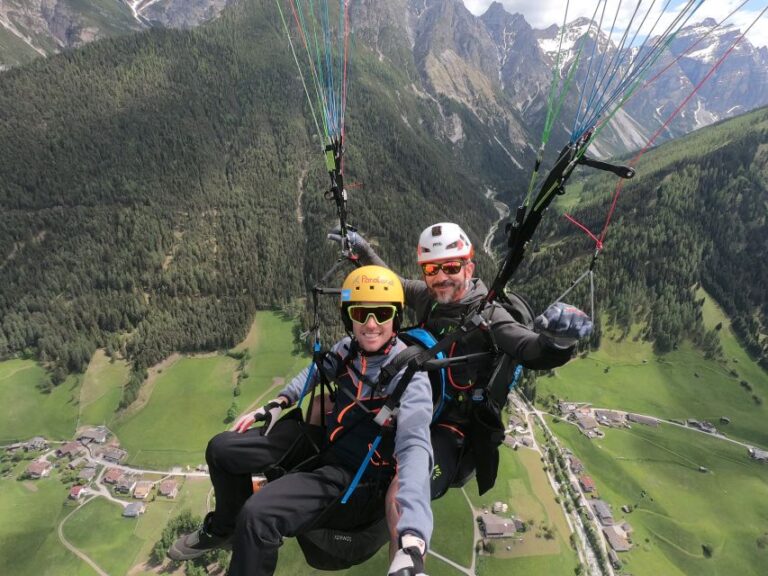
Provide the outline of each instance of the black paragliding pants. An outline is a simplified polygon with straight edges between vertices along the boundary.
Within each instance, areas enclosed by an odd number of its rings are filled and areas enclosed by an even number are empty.
[[[305,438],[306,425],[297,418],[285,417],[278,422],[267,436],[262,436],[260,430],[254,429],[245,433],[225,432],[217,435],[208,444],[206,458],[216,498],[216,505],[209,528],[218,535],[233,534],[233,552],[228,574],[232,576],[269,576],[274,573],[283,537],[292,537],[318,525],[318,520],[346,491],[353,479],[356,470],[331,461],[330,457],[323,458],[307,471],[294,471],[276,478],[254,493],[251,474],[268,473],[280,475],[281,469],[290,470],[314,454],[311,443]],[[356,506],[365,507],[368,497],[361,491],[357,491],[349,503],[342,506],[345,515],[350,514],[354,518]]]

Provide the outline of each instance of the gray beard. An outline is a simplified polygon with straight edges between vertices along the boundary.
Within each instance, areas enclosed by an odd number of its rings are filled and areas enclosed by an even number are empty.
[[[458,302],[463,295],[470,288],[471,280],[465,280],[464,283],[463,290],[460,282],[455,283],[451,283],[451,292],[444,295],[438,295],[437,291],[433,288],[429,288],[430,295],[438,304],[448,304]]]

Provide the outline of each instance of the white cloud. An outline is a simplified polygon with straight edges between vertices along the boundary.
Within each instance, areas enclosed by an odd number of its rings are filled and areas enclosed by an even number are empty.
[[[534,28],[544,28],[553,24],[562,24],[565,13],[565,3],[561,0],[499,0],[509,13],[521,13]],[[687,23],[691,24],[710,18],[720,21],[741,4],[744,0],[705,0]],[[607,0],[607,5],[600,3],[600,11],[606,6],[602,29],[607,32],[616,13],[617,5],[621,5],[617,20],[618,37],[630,20],[637,3],[615,0]],[[766,0],[750,0],[728,21],[743,31],[751,24],[762,10],[766,8]],[[659,12],[666,2],[641,3],[630,33],[637,29],[641,20],[651,4],[653,13],[649,14],[641,31],[649,31]],[[768,12],[754,25],[747,36],[751,43],[757,46],[768,46]],[[578,17],[592,17],[598,3],[594,0],[588,2],[572,0],[569,7],[568,22]],[[467,8],[474,14],[479,15],[486,11],[492,0],[463,0]],[[669,23],[684,2],[678,0],[674,3],[678,8],[669,8],[655,30],[663,30],[665,25]],[[595,19],[599,21],[599,11]]]

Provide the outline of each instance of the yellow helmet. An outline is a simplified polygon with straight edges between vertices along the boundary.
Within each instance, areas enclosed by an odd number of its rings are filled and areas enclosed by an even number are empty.
[[[381,303],[394,304],[397,308],[397,316],[395,320],[395,330],[399,325],[399,321],[404,305],[404,291],[399,278],[392,270],[379,266],[370,265],[355,269],[345,279],[342,286],[340,304],[344,323],[348,330],[351,330],[351,322],[346,312],[346,306],[355,303]]]

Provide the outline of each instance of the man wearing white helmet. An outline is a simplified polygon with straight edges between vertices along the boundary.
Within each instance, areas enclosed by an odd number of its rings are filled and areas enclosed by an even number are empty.
[[[431,427],[435,464],[432,480],[432,499],[439,498],[452,486],[461,486],[475,471],[481,494],[494,485],[498,464],[498,446],[504,437],[498,402],[491,397],[494,388],[504,396],[511,379],[510,370],[517,362],[530,369],[550,369],[566,363],[570,358],[579,339],[587,337],[592,332],[592,322],[585,313],[564,303],[555,303],[535,319],[535,331],[516,320],[505,307],[495,302],[482,306],[488,291],[483,281],[474,277],[473,246],[467,234],[455,223],[442,222],[428,227],[420,234],[416,257],[424,275],[422,280],[403,280],[407,304],[416,314],[420,326],[430,331],[438,340],[462,325],[478,311],[489,329],[476,329],[452,344],[447,355],[453,357],[488,351],[493,353],[491,361],[451,367],[447,371],[449,399]],[[358,232],[349,232],[350,245],[362,263],[387,266]],[[328,238],[340,242],[340,236],[332,231]],[[497,370],[501,362],[506,362],[506,370]]]

